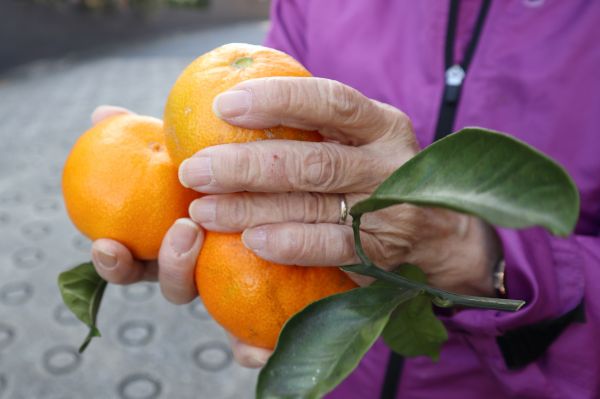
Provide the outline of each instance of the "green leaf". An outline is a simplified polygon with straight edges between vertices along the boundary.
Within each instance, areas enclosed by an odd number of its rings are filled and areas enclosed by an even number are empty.
[[[399,305],[392,314],[382,334],[385,342],[394,351],[404,356],[409,357],[424,355],[428,356],[433,360],[438,360],[442,345],[448,338],[446,329],[442,322],[437,319],[432,309],[431,296],[423,292],[415,297]],[[426,275],[417,266],[406,264],[397,269],[396,273],[410,280],[422,283],[427,283]]]
[[[58,285],[65,305],[73,312],[75,316],[89,327],[90,331],[79,349],[80,353],[84,351],[93,337],[100,337],[100,333],[96,325],[96,319],[104,291],[107,284],[96,272],[92,263],[88,262],[60,274],[58,278]]]
[[[438,360],[442,345],[446,341],[448,337],[446,329],[442,322],[434,314],[432,308],[431,296],[425,293],[421,293],[416,297],[402,304],[393,312],[389,321],[384,330],[382,335],[387,345],[394,351],[404,356],[409,357],[424,355],[428,356],[433,360]]]
[[[259,376],[257,387],[257,398],[319,398],[339,384],[357,365],[362,357],[379,336],[386,324],[392,311],[400,304],[418,295],[419,290],[405,290],[384,282],[377,282],[368,287],[359,288],[343,293],[334,295],[313,303],[292,317],[285,325],[280,335],[276,349]]]
[[[400,275],[412,281],[423,283],[427,283],[427,279],[426,275],[418,266],[410,264],[401,264],[397,269],[392,273]]]
[[[554,234],[565,236],[573,230],[579,215],[579,196],[576,187],[566,171],[551,159],[524,143],[504,134],[480,128],[466,128],[432,144],[402,166],[380,185],[370,197],[354,205],[350,212],[354,217],[396,204],[405,203],[446,208],[475,215],[492,224],[512,228],[524,228],[538,225],[544,227]]]

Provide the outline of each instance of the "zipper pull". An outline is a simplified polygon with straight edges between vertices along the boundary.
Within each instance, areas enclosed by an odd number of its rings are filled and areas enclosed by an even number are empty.
[[[460,65],[456,64],[446,70],[445,75],[445,91],[444,98],[445,102],[450,103],[456,103],[458,100],[462,84],[464,80],[465,76],[465,71]]]

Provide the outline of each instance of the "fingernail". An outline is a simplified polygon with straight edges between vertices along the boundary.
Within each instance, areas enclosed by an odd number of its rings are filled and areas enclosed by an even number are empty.
[[[106,250],[101,249],[96,247],[95,251],[95,257],[98,262],[100,266],[106,269],[110,269],[115,267],[117,263],[117,259],[116,255]]]
[[[213,104],[213,111],[218,117],[225,118],[231,118],[241,116],[249,111],[251,103],[251,95],[248,91],[242,90],[234,90],[222,93],[215,97]]]
[[[249,356],[248,361],[248,366],[251,367],[255,368],[262,367],[267,363],[268,357],[269,356],[252,355],[254,356]]]
[[[259,251],[265,248],[267,237],[267,233],[265,229],[258,227],[260,228],[249,229],[245,230],[242,235],[242,241],[247,248],[254,251]]]
[[[255,354],[255,356],[254,356],[257,362],[258,362],[262,365],[265,365],[269,359],[271,355],[272,354],[266,351],[261,351],[261,353],[259,354]]]
[[[172,249],[178,254],[184,254],[191,250],[198,236],[199,231],[197,225],[190,220],[185,218],[177,219],[174,224],[169,233],[169,242]]]
[[[189,213],[193,220],[199,223],[203,223],[214,222],[216,219],[216,198],[206,197],[205,198],[194,200],[190,205]]]
[[[183,185],[187,188],[195,188],[204,186],[210,184],[212,180],[212,175],[211,160],[207,157],[192,157],[183,161],[179,168],[179,179],[182,185]]]

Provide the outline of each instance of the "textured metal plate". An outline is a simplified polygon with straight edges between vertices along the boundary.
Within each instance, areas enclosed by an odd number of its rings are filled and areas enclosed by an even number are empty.
[[[89,127],[89,115],[97,104],[114,104],[124,106],[141,113],[160,117],[168,90],[181,70],[196,56],[223,43],[238,41],[259,43],[264,36],[266,25],[253,23],[225,27],[114,50],[88,59],[41,62],[0,79],[0,399],[155,398],[252,398],[257,372],[238,367],[234,362],[223,331],[211,320],[199,301],[183,306],[173,306],[163,299],[156,285],[145,283],[126,287],[108,286],[98,322],[104,337],[94,340],[83,356],[77,354],[76,349],[87,331],[62,305],[56,283],[57,275],[64,269],[89,259],[90,242],[76,231],[67,218],[60,194],[60,173],[68,151],[78,136]]]

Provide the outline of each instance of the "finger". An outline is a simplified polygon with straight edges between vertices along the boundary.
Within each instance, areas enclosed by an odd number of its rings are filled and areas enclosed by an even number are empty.
[[[245,230],[242,235],[243,244],[260,257],[266,260],[282,264],[306,266],[336,266],[354,264],[359,261],[354,249],[353,231],[350,226],[330,224],[281,223],[261,226]]]
[[[231,124],[247,128],[262,129],[281,125],[309,130],[319,130],[325,137],[345,144],[360,145],[372,142],[385,135],[400,125],[410,124],[405,114],[391,106],[384,106],[369,99],[356,90],[337,81],[319,78],[272,77],[249,80],[241,83],[216,97],[213,104],[214,113]]]
[[[144,280],[156,280],[157,270],[156,262],[142,262],[135,260],[128,249],[123,245],[116,241],[107,239],[99,239],[94,242],[92,246],[92,260],[96,270],[101,277],[107,281],[114,284],[129,284]]]
[[[245,191],[256,192],[277,192],[300,191],[337,193],[370,191],[396,169],[397,165],[386,158],[375,156],[358,148],[335,143],[318,143],[281,140],[268,140],[259,142],[219,145],[204,149],[182,163],[179,169],[179,177],[182,185],[204,193],[225,193]]]
[[[240,232],[247,228],[268,224],[288,222],[311,223],[339,223],[342,211],[341,195],[332,194],[290,192],[292,193],[242,193],[218,195],[208,195],[195,200],[190,204],[189,211],[191,219],[200,224],[207,230],[223,232]],[[344,196],[347,209],[366,196],[353,194]],[[346,216],[345,224],[351,224],[351,217]]]
[[[92,122],[94,125],[107,118],[113,116],[121,114],[134,114],[125,108],[116,106],[106,105],[101,105],[96,108],[93,112],[91,116]]]
[[[228,334],[230,341],[234,358],[240,365],[250,368],[259,368],[264,366],[273,352],[272,350],[251,346],[246,344],[234,337]]]
[[[188,219],[178,219],[165,235],[159,254],[159,279],[161,290],[166,299],[175,304],[180,304],[189,302],[198,296],[194,281],[194,271],[197,259],[204,237],[203,232],[195,223]]]

